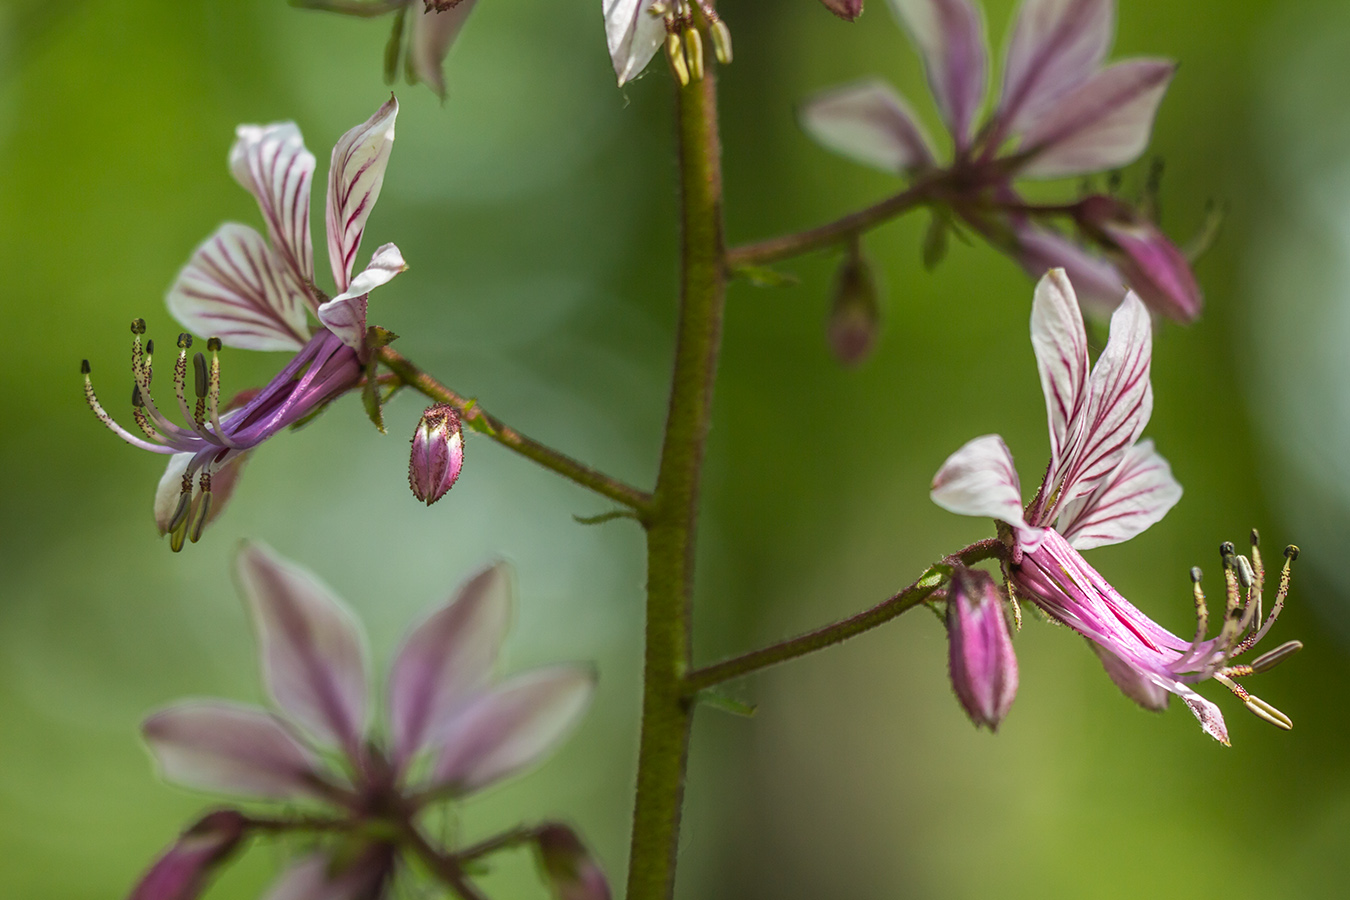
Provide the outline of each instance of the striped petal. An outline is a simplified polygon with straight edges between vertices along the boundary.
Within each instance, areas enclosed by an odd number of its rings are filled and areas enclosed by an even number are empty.
[[[643,71],[664,41],[666,33],[662,17],[651,15],[652,0],[604,0],[602,9],[605,22],[607,43],[619,87],[631,80]]]
[[[1118,63],[1099,72],[1086,83],[1058,100],[1050,111],[1036,120],[1023,136],[1022,150],[1030,159],[1017,173],[1024,177],[1055,178],[1094,172],[1121,167],[1137,159],[1147,146],[1157,108],[1175,70],[1175,64],[1167,60],[1141,59]]]
[[[1011,454],[1001,436],[991,434],[972,439],[947,459],[934,478],[930,496],[937,505],[957,514],[993,518],[1015,526],[1024,527],[1020,485]]]
[[[908,104],[889,85],[877,80],[866,80],[818,94],[804,103],[799,112],[799,120],[804,130],[824,146],[856,161],[885,171],[899,174],[911,169],[932,166],[933,158],[929,142]]]
[[[1063,269],[1050,269],[1039,281],[1035,290],[1031,320],[1031,337],[1046,403],[1051,447],[1051,460],[1045,484],[1056,485],[1066,463],[1066,457],[1080,430],[1088,399],[1089,361],[1086,334],[1074,289]],[[1036,521],[1034,525],[1045,525],[1047,521]]]
[[[1051,108],[1057,100],[1086,82],[1097,71],[1111,43],[1114,23],[1114,0],[1024,0],[1019,10],[1007,53],[998,115],[1007,132],[1020,133]]]
[[[309,208],[311,183],[316,159],[305,147],[298,127],[292,122],[264,125],[240,125],[237,130],[237,138],[229,153],[229,167],[236,180],[254,195],[260,206],[273,247],[285,267],[299,285],[311,285],[314,279],[312,245],[309,227]]]
[[[359,745],[365,728],[367,691],[363,635],[356,621],[341,601],[309,572],[284,561],[263,545],[251,542],[242,548],[236,560],[236,570],[258,633],[265,682],[277,705],[321,740],[353,753]]]
[[[464,795],[534,764],[554,748],[573,727],[588,707],[595,685],[595,674],[588,669],[572,666],[557,666],[528,672],[505,681],[473,700],[446,722],[443,734],[432,736],[440,750],[433,776],[434,785],[458,795]]]
[[[180,272],[165,298],[170,311],[187,329],[201,335],[219,337],[226,346],[254,350],[298,350],[309,337],[306,294],[289,269],[255,229],[236,223],[226,223],[194,251],[188,263]]]
[[[1173,476],[1166,460],[1157,453],[1151,440],[1144,440],[1131,447],[1118,467],[1093,493],[1064,505],[1055,527],[1075,549],[1082,550],[1121,542],[1139,534],[1161,519],[1180,499],[1183,489]]]
[[[511,598],[510,574],[505,564],[498,564],[481,571],[460,588],[453,600],[433,613],[411,633],[396,658],[390,676],[389,697],[395,765],[401,766],[426,746],[429,734],[444,732],[448,718],[487,684],[509,621]]]
[[[390,243],[378,248],[367,267],[352,280],[347,291],[320,306],[316,314],[321,322],[351,348],[358,350],[362,348],[366,331],[367,298],[370,291],[386,283],[398,274],[408,268],[397,246]]]
[[[210,791],[282,799],[316,796],[312,786],[319,763],[315,755],[296,740],[273,716],[262,710],[219,701],[204,701],[175,706],[151,715],[143,725],[143,734],[165,780]]]
[[[968,0],[889,0],[892,10],[921,53],[931,90],[959,151],[969,147],[973,122],[984,97],[988,63],[983,21],[980,9]]]
[[[477,0],[462,0],[448,9],[438,11],[433,6],[411,12],[414,17],[409,54],[409,64],[419,80],[428,85],[443,99],[446,95],[443,70],[443,62]]]
[[[331,159],[326,210],[327,241],[331,267],[339,292],[347,292],[351,284],[351,272],[366,223],[380,193],[395,134],[395,123],[398,111],[398,101],[392,96],[370,119],[345,133],[334,146]]]

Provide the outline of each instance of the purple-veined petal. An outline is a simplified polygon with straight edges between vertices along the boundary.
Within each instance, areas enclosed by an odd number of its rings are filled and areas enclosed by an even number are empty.
[[[1200,723],[1204,733],[1226,746],[1231,746],[1225,722],[1218,706],[1182,684],[1176,691]]]
[[[426,746],[428,736],[444,731],[448,718],[487,683],[510,618],[511,593],[510,574],[505,564],[498,563],[478,573],[461,587],[452,601],[434,612],[409,635],[393,664],[389,683],[394,762],[400,767]]]
[[[1083,84],[1097,71],[1111,43],[1114,23],[1114,0],[1023,0],[1017,15],[1005,62],[1002,91],[998,115],[1006,132],[1020,133],[1064,95]]]
[[[968,0],[889,0],[892,10],[921,53],[931,90],[959,151],[969,146],[973,122],[984,97],[988,63],[983,20],[980,9]]]
[[[1098,656],[1111,680],[1131,699],[1146,709],[1158,712],[1167,708],[1171,694],[1167,688],[1159,684],[1154,676],[1148,671],[1131,665],[1111,650],[1099,643],[1089,642],[1091,646]]]
[[[1107,260],[1091,253],[1071,240],[1055,232],[1027,223],[1013,227],[1017,244],[1017,260],[1032,278],[1041,279],[1049,269],[1062,268],[1073,286],[1080,307],[1095,317],[1106,318],[1117,308],[1126,291],[1124,276]]]
[[[1147,146],[1157,109],[1176,66],[1167,60],[1139,59],[1117,63],[1099,72],[1085,84],[1058,100],[1052,109],[1035,121],[1024,135],[1021,148],[1030,158],[1017,172],[1024,177],[1055,178],[1118,168],[1135,160]]]
[[[367,684],[363,638],[359,625],[343,603],[311,573],[283,560],[260,543],[249,543],[241,548],[236,563],[237,573],[258,633],[265,681],[277,705],[321,740],[351,751],[359,745],[366,721]]]
[[[312,853],[290,864],[286,870],[272,885],[263,900],[374,900],[385,896],[381,888],[392,875],[394,864],[393,851],[384,846],[376,845],[366,848],[355,861],[344,863],[323,852]]]
[[[254,350],[298,350],[309,337],[306,295],[287,267],[254,229],[237,223],[226,223],[195,250],[168,292],[166,300],[169,310],[186,328],[200,335],[219,337],[226,346]]]
[[[1063,269],[1050,269],[1040,280],[1035,289],[1031,319],[1031,336],[1046,404],[1052,458],[1046,478],[1046,485],[1055,485],[1066,462],[1066,457],[1080,432],[1088,400],[1089,362],[1086,334],[1074,289]],[[1031,523],[1035,525],[1047,525],[1047,519]]]
[[[949,457],[934,477],[930,497],[940,507],[957,514],[993,518],[1015,526],[1024,527],[1020,485],[1011,454],[1001,436],[990,434],[972,439]]]
[[[1153,400],[1150,379],[1152,324],[1148,311],[1137,295],[1130,291],[1112,317],[1109,339],[1089,378],[1088,397],[1081,428],[1073,438],[1073,445],[1061,462],[1056,507],[1061,508],[1073,500],[1091,493],[1116,470],[1143,430],[1151,414]]]
[[[316,162],[314,157],[305,147],[298,127],[292,121],[265,125],[240,125],[236,132],[237,138],[229,153],[229,167],[236,180],[253,194],[259,203],[274,250],[299,285],[311,285],[314,278],[312,245],[309,224],[310,186]]]
[[[666,33],[662,18],[649,13],[653,0],[602,0],[607,42],[614,70],[620,87],[643,71],[664,41]]]
[[[270,714],[262,710],[221,701],[202,701],[171,707],[151,715],[142,726],[144,736],[164,778],[183,785],[227,793],[286,799],[316,795],[313,786],[319,760]]]
[[[378,248],[372,257],[370,264],[352,280],[347,291],[320,306],[316,314],[321,322],[348,346],[359,351],[363,347],[366,331],[368,295],[371,290],[388,282],[408,267],[396,245],[389,243]]]
[[[129,900],[196,900],[205,890],[210,876],[236,851],[246,832],[246,821],[243,815],[233,810],[219,810],[205,816],[184,832],[175,844],[156,860],[131,892]]]
[[[431,742],[440,748],[432,783],[457,795],[464,795],[540,761],[571,729],[588,707],[595,685],[595,672],[579,666],[553,666],[516,675],[477,697],[444,723],[443,734],[431,735]]]
[[[888,172],[899,173],[932,165],[933,159],[929,142],[908,105],[894,89],[879,80],[869,79],[823,92],[806,101],[799,110],[799,120],[804,130],[824,146],[856,161]]]
[[[418,79],[429,86],[444,100],[445,92],[443,62],[477,0],[461,0],[455,5],[442,11],[437,11],[433,8],[415,9],[410,12],[414,18],[409,51],[409,62]]]
[[[331,267],[339,292],[347,292],[351,283],[350,276],[366,223],[380,193],[395,134],[395,124],[398,111],[398,102],[392,95],[370,119],[348,131],[335,144],[331,158],[326,209],[327,240]],[[427,15],[450,15],[433,13]]]
[[[1084,550],[1124,541],[1142,532],[1165,516],[1181,497],[1183,489],[1173,476],[1166,460],[1157,453],[1151,440],[1144,440],[1131,447],[1118,467],[1093,493],[1065,505],[1055,527],[1075,549]]]
[[[169,525],[177,509],[182,491],[182,478],[195,454],[190,452],[172,454],[157,488],[154,503],[154,514],[157,528],[161,536],[167,533]],[[250,451],[230,452],[224,463],[212,465],[211,473],[212,505],[208,513],[205,525],[209,525],[222,513],[231,497]]]

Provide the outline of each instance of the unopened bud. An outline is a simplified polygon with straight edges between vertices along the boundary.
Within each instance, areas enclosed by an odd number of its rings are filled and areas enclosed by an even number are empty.
[[[129,900],[194,900],[202,894],[210,877],[236,850],[246,833],[247,821],[243,815],[233,810],[221,810],[207,815],[186,831],[173,846],[157,860],[132,891]]]
[[[463,437],[459,415],[453,407],[443,403],[427,408],[413,435],[409,471],[409,484],[417,499],[430,505],[442,497],[454,484],[461,470],[463,461]]]
[[[824,6],[837,16],[847,21],[854,21],[862,14],[864,5],[863,0],[821,0]]]
[[[572,829],[564,825],[551,823],[539,827],[535,832],[535,843],[542,871],[556,900],[609,900],[611,894],[605,877],[597,862]]]
[[[1078,204],[1075,217],[1083,231],[1099,245],[1130,286],[1153,311],[1185,323],[1197,320],[1203,305],[1203,297],[1186,257],[1151,220],[1116,198],[1096,195],[1084,199]]]
[[[990,574],[981,570],[959,568],[952,575],[947,614],[950,677],[958,699],[974,724],[995,730],[1012,705],[1018,685],[1017,664],[1002,604],[1002,595]]]
[[[836,358],[845,366],[856,366],[870,354],[880,329],[881,315],[878,286],[873,270],[855,243],[841,264],[836,275],[832,304],[827,323],[827,334],[830,346]]]

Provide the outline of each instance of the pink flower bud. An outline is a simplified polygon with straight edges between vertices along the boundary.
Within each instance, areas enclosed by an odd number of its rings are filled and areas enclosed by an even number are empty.
[[[1203,297],[1187,259],[1155,224],[1126,204],[1111,197],[1098,195],[1085,198],[1077,205],[1076,218],[1083,230],[1100,245],[1130,286],[1153,311],[1184,323],[1192,322],[1199,317],[1203,304]]]
[[[551,823],[539,827],[534,836],[541,866],[556,900],[610,900],[610,891],[604,874],[593,857],[571,828],[561,824]]]
[[[828,341],[835,356],[843,365],[851,367],[860,364],[871,352],[880,329],[881,315],[878,286],[872,268],[857,246],[853,246],[837,272],[832,304],[827,324]]]
[[[1003,608],[1001,593],[990,574],[981,570],[959,568],[952,576],[947,615],[949,638],[949,665],[952,684],[958,699],[974,723],[995,730],[1012,705],[1018,685],[1017,665]]]
[[[463,461],[463,438],[459,416],[453,407],[442,403],[426,409],[413,435],[409,471],[409,484],[417,499],[430,505],[442,497],[454,484],[461,470]]]
[[[855,20],[863,13],[864,0],[821,0],[824,6],[837,16],[850,22]]]
[[[129,900],[194,900],[204,891],[208,878],[235,850],[246,833],[246,818],[234,810],[220,810],[207,815],[186,831],[174,845],[157,860],[132,891]]]

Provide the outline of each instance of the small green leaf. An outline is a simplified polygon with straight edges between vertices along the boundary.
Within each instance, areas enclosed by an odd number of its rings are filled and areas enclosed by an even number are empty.
[[[392,85],[397,81],[400,60],[405,30],[405,23],[407,7],[403,6],[399,8],[394,18],[393,27],[391,34],[384,51],[383,72],[385,84]]]
[[[367,328],[366,337],[366,345],[369,349],[377,350],[393,343],[399,336],[395,333],[389,330],[379,326],[371,326]]]
[[[615,509],[592,516],[579,516],[574,514],[572,518],[579,524],[586,525],[596,525],[622,518],[627,518],[635,520],[639,520],[637,513],[628,509]]]
[[[460,413],[461,422],[467,425],[473,430],[495,438],[498,433],[496,429],[492,427],[485,414],[473,416],[472,412],[477,406],[476,398],[467,401]]]
[[[732,697],[712,688],[705,688],[697,693],[696,698],[697,702],[730,714],[742,717],[752,717],[756,711],[756,705]]]
[[[795,285],[801,282],[797,276],[786,273],[782,273],[764,266],[742,266],[733,270],[732,277],[746,280],[756,287],[778,287]]]
[[[378,379],[378,357],[372,354],[365,368],[365,380],[362,390],[362,403],[369,418],[381,434],[387,434],[383,419],[382,410],[382,401]]]

